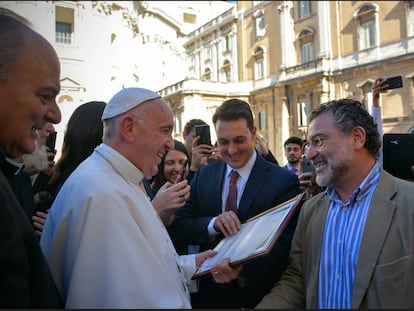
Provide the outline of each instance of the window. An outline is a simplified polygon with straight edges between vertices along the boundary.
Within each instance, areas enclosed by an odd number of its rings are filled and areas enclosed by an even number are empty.
[[[375,46],[375,37],[374,22],[375,21],[371,20],[364,23],[361,23],[361,49],[364,49],[369,48]]]
[[[174,113],[174,123],[175,133],[181,133],[183,129],[182,128],[182,122],[181,113]]]
[[[71,44],[72,26],[70,23],[58,22],[56,22],[56,43]]]
[[[211,60],[212,58],[212,51],[211,47],[207,47],[209,48],[206,48],[205,53],[205,60],[206,62]]]
[[[262,48],[261,47],[257,47],[254,53],[255,63],[254,69],[255,71],[255,80],[262,79],[265,77],[264,58],[264,52]]]
[[[378,23],[378,17],[379,7],[375,4],[369,3],[365,3],[357,9],[358,10],[354,13],[354,17],[356,22],[357,33],[358,39],[359,49],[362,50],[374,47],[378,45],[377,41],[379,37],[377,33],[379,28]]]
[[[412,1],[408,1],[406,2],[407,8],[407,18],[406,16],[407,22],[407,37],[414,36],[414,4]]]
[[[312,42],[308,42],[301,45],[301,63],[306,63],[311,61],[314,59],[313,54],[313,44]]]
[[[195,24],[197,20],[197,15],[191,13],[185,12],[183,14],[183,22],[186,23]]]
[[[253,14],[255,28],[255,37],[257,38],[261,38],[265,36],[265,29],[264,12],[261,10],[256,10]]]
[[[309,103],[307,103],[305,97],[303,96],[301,96],[297,105],[298,113],[298,125],[304,127],[308,126],[308,121],[309,107]]]
[[[55,15],[55,39],[56,43],[65,44],[72,44],[72,40],[74,29],[73,30],[74,22],[74,11],[73,9],[56,6]]]
[[[264,111],[259,111],[258,116],[258,129],[259,131],[263,131],[266,130],[266,112]]]
[[[314,43],[313,45],[314,37],[314,33],[313,29],[309,28],[304,28],[306,29],[301,30],[298,36],[298,38],[300,49],[300,62],[303,64],[311,61],[314,60]]]
[[[226,82],[231,82],[231,65],[230,61],[226,60],[225,59],[223,66],[223,70],[225,81]]]
[[[299,1],[298,6],[299,18],[303,18],[311,15],[311,12],[310,1]]]
[[[232,47],[231,36],[232,35],[228,34],[224,36],[223,45],[223,50],[224,52],[228,52],[231,51]]]
[[[210,81],[211,79],[211,72],[210,68],[206,68],[204,74],[204,80],[206,81]]]

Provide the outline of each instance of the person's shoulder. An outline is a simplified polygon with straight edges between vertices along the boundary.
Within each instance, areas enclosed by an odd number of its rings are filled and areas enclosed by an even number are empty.
[[[222,159],[219,160],[214,162],[211,162],[206,165],[200,166],[200,167],[197,172],[198,172],[201,174],[208,174],[212,172],[216,172],[219,169],[221,169],[225,167],[225,161]]]

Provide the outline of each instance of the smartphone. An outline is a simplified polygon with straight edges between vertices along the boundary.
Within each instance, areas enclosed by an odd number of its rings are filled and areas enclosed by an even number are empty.
[[[395,76],[387,78],[386,79],[384,83],[387,84],[388,84],[387,90],[390,89],[402,88],[403,86],[402,77],[400,74],[399,76]]]
[[[196,125],[195,128],[195,132],[196,136],[200,136],[200,137],[198,141],[198,145],[202,144],[211,145],[210,130],[210,129],[209,125]]]
[[[45,144],[49,149],[49,152],[53,152],[55,149],[56,140],[57,132],[55,131],[49,133],[47,138]],[[52,157],[48,157],[48,161],[52,161],[54,158],[54,156],[50,156]]]
[[[402,179],[414,179],[414,177],[411,171],[411,166],[414,165],[414,134],[406,133],[388,133],[383,135],[383,167],[385,170],[393,175]]]
[[[315,168],[310,160],[307,159],[306,156],[303,156],[302,161],[302,165],[303,173],[307,173],[311,172],[313,173],[315,172]]]
[[[47,138],[45,144],[50,150],[50,151],[54,151],[55,149],[56,140],[57,132],[55,131],[49,133]]]
[[[188,162],[188,160],[186,157],[182,165],[182,167],[180,173],[180,177],[179,181],[183,181],[184,179],[184,177],[186,170]]]

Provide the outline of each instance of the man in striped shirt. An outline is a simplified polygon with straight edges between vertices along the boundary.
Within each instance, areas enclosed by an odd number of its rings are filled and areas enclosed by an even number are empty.
[[[348,99],[343,99],[323,104],[311,113],[308,134],[310,146],[308,157],[316,167],[316,181],[319,186],[327,186],[326,190],[305,202],[300,214],[290,253],[291,262],[285,273],[269,294],[258,304],[257,308],[309,308],[332,309],[363,308],[414,308],[414,183],[395,178],[382,169],[378,159],[381,142],[375,122],[360,102]]]

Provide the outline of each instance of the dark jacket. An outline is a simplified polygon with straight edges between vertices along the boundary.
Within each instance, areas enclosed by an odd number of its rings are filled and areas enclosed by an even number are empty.
[[[224,287],[213,282],[211,277],[200,279],[200,285],[199,292],[192,296],[192,307],[197,308],[253,308],[273,286],[287,266],[291,241],[296,224],[297,216],[285,230],[271,252],[267,255],[245,264],[239,279]],[[211,242],[207,229],[209,221],[214,217],[222,213],[222,188],[226,166],[223,160],[200,168],[192,180],[190,197],[178,213],[176,218],[172,225],[170,232],[174,239],[189,244],[200,244],[200,251],[212,248],[216,245],[222,236]],[[298,178],[294,174],[268,161],[258,155],[248,180],[239,205],[238,214],[242,222],[297,195],[300,191]]]
[[[32,226],[15,196],[3,171],[5,159],[3,154],[0,151],[0,226],[1,230],[0,235],[0,243],[1,247],[0,256],[0,308],[63,308],[63,303],[51,275],[46,261],[41,250],[39,243]]]

